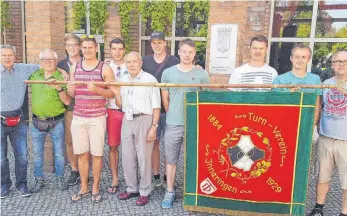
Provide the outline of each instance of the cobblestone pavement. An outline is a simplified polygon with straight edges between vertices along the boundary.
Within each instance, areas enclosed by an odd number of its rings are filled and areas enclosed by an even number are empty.
[[[116,195],[111,195],[107,194],[107,187],[111,181],[111,175],[107,160],[108,154],[104,155],[104,166],[102,174],[101,187],[103,197],[103,201],[97,204],[93,204],[90,197],[83,200],[77,203],[71,203],[70,198],[73,194],[78,192],[79,187],[77,185],[72,187],[65,191],[60,191],[54,188],[52,181],[52,174],[46,173],[46,179],[47,185],[40,193],[34,194],[28,198],[22,198],[16,191],[13,186],[9,196],[5,199],[1,199],[1,215],[7,216],[20,215],[33,215],[37,216],[56,215],[62,216],[69,215],[157,215],[209,215],[193,212],[184,211],[182,204],[183,176],[183,154],[181,150],[176,181],[177,191],[176,190],[177,197],[172,209],[166,210],[161,208],[161,204],[164,194],[164,188],[155,189],[151,195],[149,204],[143,207],[139,207],[135,205],[136,198],[125,201],[120,201]],[[324,212],[326,216],[335,216],[339,214],[342,195],[336,174],[332,180],[331,190],[328,196]],[[307,209],[306,207],[307,214],[313,208],[315,201],[315,186],[316,176],[314,172],[314,167],[313,163],[315,159],[315,154],[313,154],[311,160],[311,165],[308,189]],[[33,170],[32,157],[29,158],[28,179],[29,186],[33,185]],[[14,180],[14,160],[11,147],[9,152],[12,180]],[[123,190],[125,185],[121,165],[119,170],[120,176],[120,189]],[[105,153],[108,152],[107,146],[105,146]],[[66,168],[66,176],[70,170]],[[313,149],[316,148],[314,143]]]

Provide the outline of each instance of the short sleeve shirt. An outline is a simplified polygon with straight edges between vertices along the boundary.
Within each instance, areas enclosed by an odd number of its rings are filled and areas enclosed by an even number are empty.
[[[321,83],[320,77],[308,71],[306,76],[302,78],[300,78],[296,76],[290,71],[278,76],[274,81],[273,84],[281,84],[285,85],[294,84],[299,86],[305,84],[318,85],[322,84]],[[314,93],[318,95],[322,95],[322,89],[321,89],[302,88],[298,91],[306,93]],[[278,92],[288,92],[291,90],[288,88],[276,88],[272,90]]]
[[[36,116],[43,117],[52,117],[57,116],[65,112],[65,108],[64,104],[61,100],[58,91],[54,88],[46,84],[34,84],[30,85],[32,92],[32,111]],[[31,74],[30,80],[45,80],[43,68]],[[64,79],[60,72],[56,71],[49,79],[53,78],[57,80],[63,81]],[[66,85],[62,85],[63,89],[66,90]]]
[[[343,140],[347,140],[347,94],[344,94],[337,89],[333,88],[331,89],[325,88],[323,91],[323,105],[320,122],[320,129],[319,133],[324,136],[329,137],[335,139]],[[331,85],[336,85],[337,83],[335,77],[325,80],[324,84]]]
[[[132,109],[133,114],[139,114],[141,113],[150,115],[153,114],[153,109],[160,108],[161,100],[160,95],[160,91],[158,87],[148,86],[150,87],[144,86],[122,86],[120,92],[122,100],[122,108],[123,112],[127,112],[128,109]],[[148,73],[143,71],[141,71],[135,78],[131,78],[130,74],[125,74],[120,78],[120,82],[154,83],[158,83],[155,77]]]
[[[169,91],[170,102],[169,103],[169,109],[166,116],[166,123],[170,125],[184,125],[184,98],[185,92],[192,91],[199,91],[201,88],[161,88],[164,90]],[[209,78],[208,74],[205,70],[201,70],[194,68],[188,72],[184,72],[180,71],[176,65],[165,70],[161,79],[162,83],[180,83],[185,84],[189,83],[194,84],[200,84],[209,83]]]
[[[273,80],[277,77],[278,74],[276,70],[270,66],[266,64],[265,64],[261,67],[254,67],[248,64],[245,64],[241,66],[236,68],[231,74],[231,75],[229,79],[229,84],[272,84]],[[236,91],[258,92],[264,92],[271,91],[271,89],[267,88],[232,88],[229,90]]]

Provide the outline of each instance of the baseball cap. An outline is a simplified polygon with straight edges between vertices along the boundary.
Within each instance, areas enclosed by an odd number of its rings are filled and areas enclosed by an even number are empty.
[[[150,36],[150,40],[157,39],[166,41],[165,40],[165,36],[163,32],[157,31],[153,31]]]

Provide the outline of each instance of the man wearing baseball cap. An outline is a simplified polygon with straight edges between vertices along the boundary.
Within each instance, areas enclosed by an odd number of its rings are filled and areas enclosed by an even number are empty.
[[[167,53],[167,43],[165,40],[165,33],[158,31],[152,31],[150,38],[151,47],[153,51],[153,54],[147,55],[143,57],[143,65],[142,67],[143,71],[147,72],[153,75],[157,80],[160,84],[161,80],[162,74],[164,70],[180,63],[178,58]],[[162,104],[161,109],[160,119],[157,126],[157,136],[154,144],[152,156],[153,180],[153,187],[160,187],[162,184],[159,171],[160,165],[160,149],[159,145],[161,136],[165,133],[166,116],[166,112]],[[166,177],[164,174],[164,181],[166,181]]]

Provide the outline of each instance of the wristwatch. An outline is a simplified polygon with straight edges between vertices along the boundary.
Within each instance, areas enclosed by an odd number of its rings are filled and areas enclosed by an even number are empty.
[[[57,90],[59,93],[65,90],[62,88],[60,89],[62,90]]]
[[[157,128],[158,128],[158,124],[151,124],[154,126]]]

